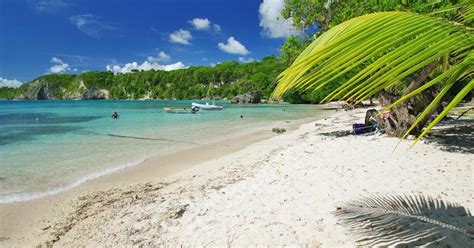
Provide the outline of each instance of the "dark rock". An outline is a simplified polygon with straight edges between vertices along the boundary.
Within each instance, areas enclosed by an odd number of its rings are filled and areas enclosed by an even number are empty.
[[[50,89],[47,84],[41,87],[38,92],[37,95],[36,99],[41,100],[45,100],[52,99],[54,95],[53,92],[50,91]]]
[[[286,129],[284,128],[274,128],[273,127],[272,132],[278,133],[278,134],[286,132]]]
[[[82,98],[85,100],[94,100],[109,99],[109,91],[104,89],[90,88],[84,92]]]
[[[251,91],[253,92],[248,92],[244,94],[238,95],[231,100],[231,103],[237,104],[256,103],[260,103],[261,99],[261,93],[258,91]]]

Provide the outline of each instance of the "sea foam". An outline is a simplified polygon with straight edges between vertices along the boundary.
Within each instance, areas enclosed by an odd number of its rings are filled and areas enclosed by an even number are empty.
[[[16,202],[25,201],[31,200],[59,193],[76,187],[90,180],[113,173],[123,169],[137,165],[143,162],[145,160],[136,160],[138,161],[133,161],[117,166],[113,166],[101,171],[90,173],[80,177],[76,180],[69,184],[63,187],[54,188],[43,192],[27,192],[23,193],[11,194],[0,196],[0,204],[4,204]]]

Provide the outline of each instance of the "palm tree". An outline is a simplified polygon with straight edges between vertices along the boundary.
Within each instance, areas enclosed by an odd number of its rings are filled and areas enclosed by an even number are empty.
[[[472,23],[474,2],[471,0],[467,3],[458,5],[442,11],[457,10],[460,14],[454,22],[431,15],[426,15],[409,12],[382,12],[360,16],[344,22],[328,30],[311,43],[298,57],[293,64],[278,76],[278,84],[271,97],[278,98],[293,88],[317,91],[330,84],[341,80],[341,76],[351,75],[350,79],[329,94],[323,101],[339,99],[359,102],[378,94],[385,100],[387,115],[380,119],[385,125],[389,134],[405,138],[410,133],[420,134],[416,142],[423,136],[466,96],[474,87],[473,73],[474,69],[474,35],[471,28],[463,23]],[[440,113],[424,130],[421,130],[436,110]],[[441,103],[447,99],[449,103],[442,110]],[[392,92],[402,92],[398,96]]]

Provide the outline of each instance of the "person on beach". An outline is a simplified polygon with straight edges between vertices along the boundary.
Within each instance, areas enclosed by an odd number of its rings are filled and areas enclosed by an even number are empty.
[[[244,116],[243,118],[243,115],[240,115],[240,119],[243,120]]]
[[[111,116],[111,118],[116,119],[120,118],[119,117],[119,116],[118,112],[114,111]]]

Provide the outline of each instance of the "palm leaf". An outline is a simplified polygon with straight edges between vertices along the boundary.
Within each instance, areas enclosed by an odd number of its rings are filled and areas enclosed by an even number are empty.
[[[281,73],[278,78],[278,84],[271,97],[278,98],[294,87],[306,90],[318,90],[329,84],[341,80],[341,76],[350,73],[354,75],[326,97],[323,101],[329,101],[335,99],[361,101],[374,95],[386,88],[402,84],[406,78],[421,70],[432,62],[444,61],[444,73],[426,84],[432,86],[438,83],[447,90],[460,79],[467,76],[471,76],[473,69],[473,59],[474,35],[471,30],[461,25],[431,16],[405,12],[383,12],[361,16],[342,23],[323,34],[304,50],[291,66]],[[446,62],[450,58],[456,61],[454,65],[455,69],[449,69]],[[473,87],[469,83],[462,91],[469,92]],[[448,78],[451,86],[446,88]]]
[[[474,52],[471,53],[463,62],[458,64],[440,75],[424,85],[403,96],[392,104],[381,110],[385,111],[408,99],[440,82],[447,77],[448,79],[441,90],[434,99],[418,117],[402,138],[403,139],[415,128],[418,123],[430,113],[437,105],[448,91],[450,90],[457,80],[464,77],[473,71],[472,65],[474,60]],[[447,113],[455,107],[473,87],[473,80],[470,81],[458,94],[444,110],[442,113],[435,118],[415,141],[414,144],[415,144],[440,121],[447,115]]]
[[[338,209],[334,214],[344,225],[348,226],[352,234],[358,237],[357,241],[360,245],[367,246],[406,246],[411,247],[416,246],[471,247],[474,241],[474,219],[469,210],[459,205],[428,197],[418,196],[379,195],[381,194],[366,197],[359,200],[348,202]]]
[[[457,15],[455,16],[454,21],[462,23],[467,25],[471,24],[474,20],[474,1],[472,0],[466,0],[468,1],[464,2],[450,6],[448,6],[432,12],[432,15],[441,13],[457,11]],[[437,1],[432,3],[433,5],[440,2],[442,1]]]

